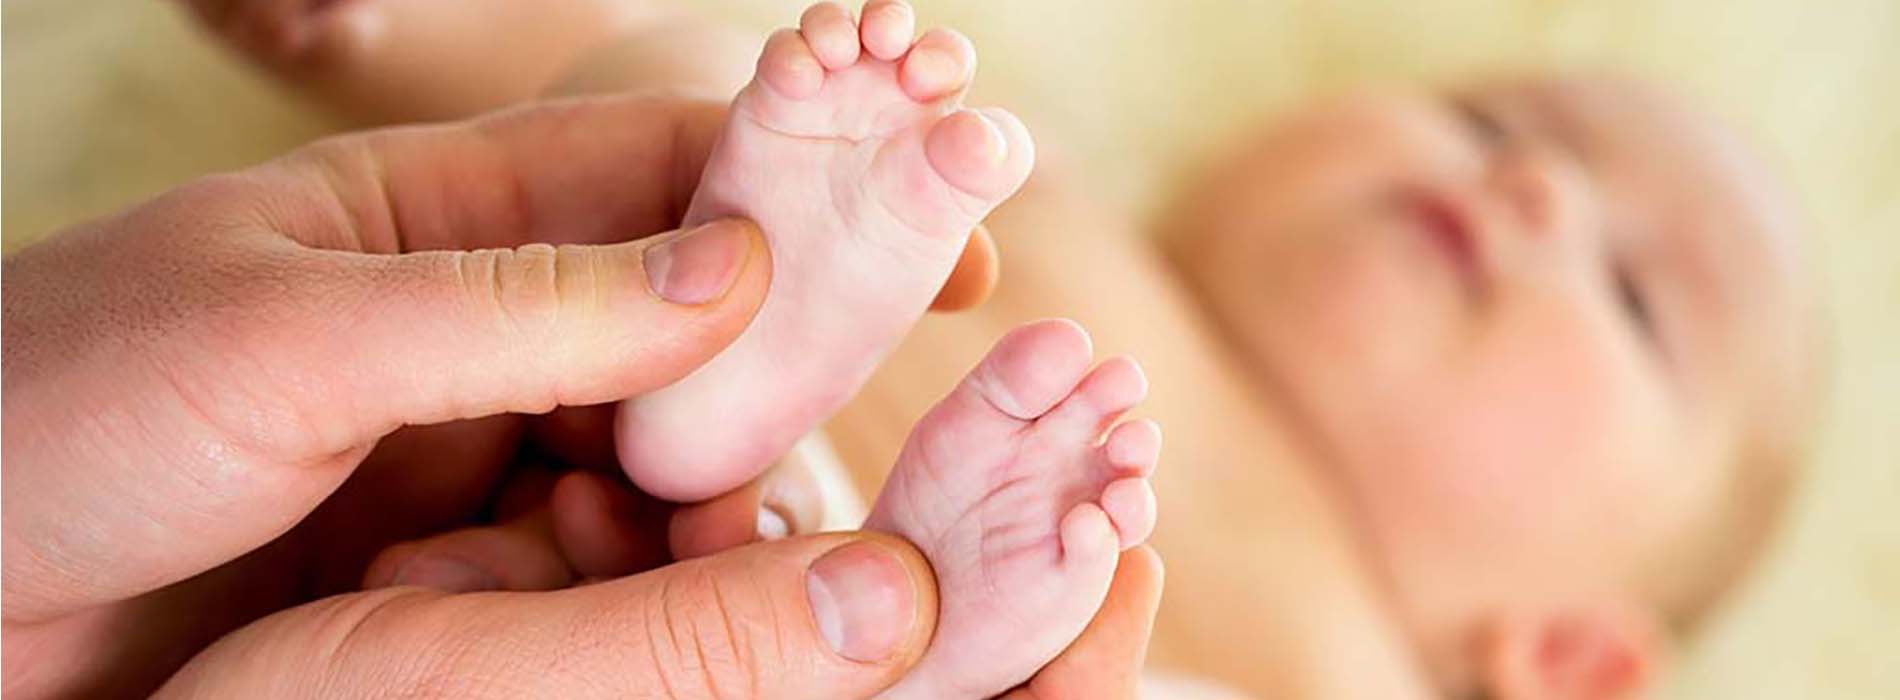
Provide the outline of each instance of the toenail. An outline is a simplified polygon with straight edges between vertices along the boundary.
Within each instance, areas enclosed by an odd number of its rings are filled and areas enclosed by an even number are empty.
[[[840,656],[859,662],[877,662],[889,658],[909,635],[915,622],[916,592],[908,572],[892,552],[872,542],[856,542],[829,552],[813,563],[806,578],[808,598],[818,630],[829,646]]]
[[[748,227],[728,222],[715,222],[678,235],[673,239],[647,249],[643,261],[648,283],[653,292],[669,302],[685,305],[699,305],[713,302],[724,296],[736,279],[745,261],[750,243]]]

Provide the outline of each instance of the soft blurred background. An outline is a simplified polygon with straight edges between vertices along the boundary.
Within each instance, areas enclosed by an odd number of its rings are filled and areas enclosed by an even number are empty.
[[[927,20],[961,27],[982,47],[984,97],[1009,104],[1103,196],[1152,208],[1179,172],[1232,132],[1312,95],[1368,82],[1443,80],[1545,67],[1610,67],[1675,85],[1750,133],[1780,160],[1806,202],[1831,289],[1837,361],[1829,420],[1791,519],[1765,569],[1699,646],[1685,654],[1668,698],[1900,698],[1900,417],[1900,6],[1895,0],[1761,1],[1349,0],[916,0]],[[106,213],[195,176],[263,160],[339,127],[205,41],[168,1],[6,0],[4,11],[4,246],[9,253],[69,224]],[[691,0],[706,11],[762,28],[794,19],[799,0]]]

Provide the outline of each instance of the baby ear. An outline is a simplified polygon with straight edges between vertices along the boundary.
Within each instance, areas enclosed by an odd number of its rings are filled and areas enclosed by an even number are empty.
[[[1655,615],[1641,609],[1619,606],[1572,606],[1508,615],[1493,624],[1480,650],[1482,680],[1492,696],[1504,700],[1630,700],[1651,694],[1664,660],[1666,635]]]

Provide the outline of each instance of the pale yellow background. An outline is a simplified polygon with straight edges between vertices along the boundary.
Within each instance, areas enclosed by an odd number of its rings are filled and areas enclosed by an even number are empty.
[[[1785,162],[1813,217],[1831,283],[1838,362],[1829,426],[1789,528],[1763,575],[1702,647],[1683,660],[1673,695],[1680,698],[1900,698],[1900,425],[1900,86],[1900,1],[1840,2],[1541,2],[1530,0],[1479,2],[1223,2],[1210,0],[922,0],[925,19],[964,28],[982,50],[981,96],[1019,108],[1045,143],[1094,179],[1100,194],[1148,208],[1187,162],[1220,144],[1220,137],[1313,93],[1367,81],[1428,79],[1534,66],[1612,66],[1675,83],[1752,132]],[[330,129],[324,120],[200,41],[167,2],[155,0],[6,0],[4,8],[4,239],[9,252],[66,224],[111,211],[194,175],[262,160]],[[697,5],[754,24],[790,21],[798,2],[715,0]]]

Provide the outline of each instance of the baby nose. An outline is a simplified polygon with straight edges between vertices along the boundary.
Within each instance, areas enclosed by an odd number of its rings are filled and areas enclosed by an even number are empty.
[[[1504,154],[1495,161],[1489,174],[1490,186],[1517,220],[1518,227],[1526,237],[1554,243],[1587,236],[1594,218],[1590,194],[1582,175],[1572,166],[1554,155],[1526,149]]]

